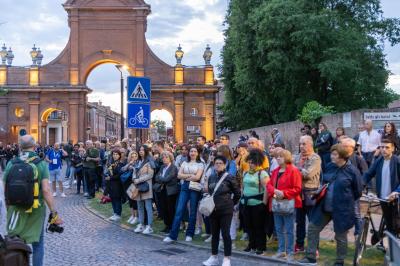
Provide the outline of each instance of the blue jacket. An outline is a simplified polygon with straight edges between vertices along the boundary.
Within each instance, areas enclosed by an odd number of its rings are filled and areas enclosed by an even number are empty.
[[[371,179],[375,177],[376,177],[376,180],[377,194],[380,199],[381,195],[382,175],[382,169],[384,161],[384,160],[383,156],[381,156],[376,159],[369,169],[364,175],[363,177],[365,184],[368,184]],[[392,192],[400,192],[400,160],[397,156],[393,155],[391,158],[390,163],[390,170],[391,184]]]
[[[229,174],[234,177],[236,176],[237,170],[236,164],[235,160],[228,160],[227,163],[226,169]]]
[[[333,208],[332,217],[334,225],[334,231],[337,233],[342,233],[352,228],[355,223],[355,201],[361,197],[363,188],[361,175],[357,168],[348,161],[344,166],[339,168],[335,164],[331,163],[328,164],[323,176],[323,183],[328,183],[336,176],[336,180],[334,181]],[[311,219],[312,223],[319,225],[324,213],[323,211],[324,199],[319,204],[315,206],[312,212]]]

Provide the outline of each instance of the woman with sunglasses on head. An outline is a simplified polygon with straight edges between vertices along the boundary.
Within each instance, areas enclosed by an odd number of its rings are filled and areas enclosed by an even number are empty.
[[[221,155],[217,155],[214,160],[214,168],[215,170],[210,177],[206,188],[205,189],[207,193],[211,195],[214,193],[215,210],[210,214],[210,220],[212,235],[212,254],[209,259],[202,263],[206,266],[219,265],[218,254],[218,250],[220,235],[221,232],[224,245],[224,259],[222,265],[225,266],[230,266],[230,260],[232,245],[232,240],[230,236],[230,228],[233,215],[233,207],[236,205],[240,198],[240,190],[236,181],[236,178],[228,173],[226,169],[227,167],[227,159]],[[218,187],[216,185],[220,183]]]

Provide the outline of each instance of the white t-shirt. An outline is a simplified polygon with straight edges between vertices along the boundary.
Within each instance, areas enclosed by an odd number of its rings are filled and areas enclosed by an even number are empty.
[[[186,161],[182,163],[181,168],[182,169],[184,174],[188,174],[195,175],[199,169],[205,170],[204,169],[204,164],[202,163],[192,162],[188,162]],[[181,183],[183,183],[183,180],[181,180]]]
[[[390,160],[384,160],[383,166],[382,169],[381,191],[381,198],[384,199],[388,197],[391,192],[391,186],[390,167]]]
[[[374,152],[381,143],[381,135],[375,130],[370,130],[372,131],[368,134],[369,133],[365,130],[360,133],[358,143],[359,144],[361,145],[361,151],[366,153],[369,152]]]

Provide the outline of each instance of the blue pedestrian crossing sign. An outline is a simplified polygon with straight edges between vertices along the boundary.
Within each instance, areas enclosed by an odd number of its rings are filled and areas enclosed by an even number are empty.
[[[128,77],[128,88],[127,101],[130,102],[150,103],[151,99],[151,82],[149,78],[139,77],[141,78],[135,77]]]
[[[127,128],[136,129],[148,129],[150,126],[150,104],[134,103],[128,103],[127,110]]]

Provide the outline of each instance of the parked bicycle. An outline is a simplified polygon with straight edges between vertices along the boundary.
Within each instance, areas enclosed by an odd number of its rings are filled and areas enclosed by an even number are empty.
[[[376,227],[371,215],[371,211],[373,208],[380,207],[380,202],[388,202],[387,200],[381,199],[375,196],[363,195],[364,198],[367,199],[368,203],[367,213],[363,218],[363,225],[361,231],[356,240],[355,246],[356,244],[354,259],[352,264],[356,266],[361,265],[360,263],[367,244],[367,238],[369,231],[371,234],[371,246],[375,246],[379,243],[383,245],[383,241],[385,228],[385,223],[382,215],[381,219],[378,227]],[[383,248],[379,248],[383,251],[386,250]],[[371,229],[369,228],[371,224]]]

